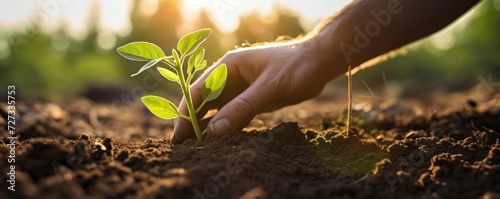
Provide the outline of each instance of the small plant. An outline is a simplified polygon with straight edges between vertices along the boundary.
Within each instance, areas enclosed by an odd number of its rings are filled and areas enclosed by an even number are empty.
[[[161,97],[152,95],[145,96],[141,98],[146,107],[156,116],[163,119],[173,119],[177,117],[181,117],[191,122],[193,126],[197,139],[201,140],[203,136],[198,124],[196,114],[201,110],[205,103],[215,99],[220,95],[225,86],[227,75],[227,67],[224,63],[215,68],[204,82],[201,91],[203,101],[201,105],[195,109],[191,96],[190,89],[191,82],[198,71],[201,71],[207,67],[207,61],[204,59],[205,49],[200,46],[208,37],[212,33],[211,29],[201,29],[185,35],[178,41],[177,50],[172,48],[172,56],[166,56],[162,49],[153,43],[145,42],[133,42],[120,47],[117,50],[120,55],[130,60],[147,62],[139,71],[131,76],[132,77],[137,75],[161,62],[170,68],[156,67],[160,74],[168,80],[179,84],[186,101],[187,109],[188,107],[189,116],[179,113],[178,108],[170,101]],[[188,61],[185,65],[186,58]]]
[[[350,127],[351,129],[352,111],[352,78],[351,67],[349,64],[348,69],[348,107],[347,120],[346,129],[347,127],[346,133],[346,137],[349,137],[351,131]]]

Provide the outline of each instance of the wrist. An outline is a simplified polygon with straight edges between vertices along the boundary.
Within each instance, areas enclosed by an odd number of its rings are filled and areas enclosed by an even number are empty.
[[[329,81],[341,75],[347,71],[347,64],[346,60],[343,56],[342,53],[338,47],[340,42],[333,41],[332,35],[321,35],[324,31],[317,33],[311,33],[299,41],[298,45],[301,49],[301,53],[306,57],[304,58],[313,60],[323,73],[328,76],[328,82]]]

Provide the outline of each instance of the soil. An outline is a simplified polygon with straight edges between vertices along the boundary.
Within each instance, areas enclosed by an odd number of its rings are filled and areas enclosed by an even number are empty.
[[[6,160],[10,151],[7,130],[2,128],[0,146],[1,157],[0,168],[0,198],[93,198],[345,198],[500,198],[500,95],[477,101],[466,94],[455,103],[449,102],[450,96],[439,96],[430,103],[407,100],[368,100],[354,105],[354,126],[346,138],[344,114],[345,110],[329,97],[321,97],[307,103],[270,114],[259,115],[246,130],[215,137],[209,137],[202,141],[189,140],[173,146],[167,138],[172,130],[172,122],[155,118],[140,104],[97,103],[84,97],[72,99],[61,106],[40,100],[17,101],[16,128],[17,135],[15,159],[15,192],[8,190],[7,174],[9,165]],[[0,124],[6,126],[6,104],[2,102]]]

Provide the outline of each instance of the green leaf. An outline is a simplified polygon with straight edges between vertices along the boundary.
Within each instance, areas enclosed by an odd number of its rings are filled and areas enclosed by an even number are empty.
[[[175,62],[176,63],[178,64],[176,65],[180,65],[181,64],[180,61],[179,55],[175,49],[172,49],[172,54],[174,58]]]
[[[173,56],[168,56],[170,57],[166,57],[163,59],[163,63],[164,63],[170,67],[174,69],[175,69],[175,63],[174,63],[175,61]]]
[[[191,56],[188,61],[188,74],[192,74],[193,73],[196,66],[200,64],[203,60],[205,53],[205,49],[203,48],[198,48]]]
[[[202,70],[206,68],[207,64],[207,61],[206,60],[202,60],[204,61],[195,67],[196,71]]]
[[[175,82],[179,82],[179,78],[178,75],[171,71],[167,69],[161,67],[157,67],[157,69],[160,73],[162,76],[171,81]]]
[[[156,45],[152,43],[146,42],[132,42],[130,43],[125,45],[118,48],[117,50],[120,55],[130,60],[135,61],[149,61],[165,57],[165,55],[161,48]]]
[[[139,71],[134,74],[131,75],[131,77],[133,77],[138,75],[148,69],[152,67],[162,60],[164,58],[160,58],[158,59],[152,60],[143,66]]]
[[[211,33],[211,29],[205,28],[207,29],[201,29],[190,33],[183,36],[179,41],[177,45],[177,49],[181,52],[181,55],[185,57],[189,55],[195,51],[207,38]]]
[[[161,97],[150,95],[149,96],[145,96],[141,98],[142,101],[149,110],[155,115],[160,118],[165,119],[172,119],[180,115],[179,114],[179,113],[176,106],[171,102]]]
[[[222,64],[215,68],[203,84],[201,91],[202,96],[203,100],[207,102],[216,99],[222,92],[224,88],[226,82],[227,76],[227,66],[224,64]]]

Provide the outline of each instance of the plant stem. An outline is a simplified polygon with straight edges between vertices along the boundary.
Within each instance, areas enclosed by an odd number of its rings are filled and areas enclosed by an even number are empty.
[[[186,81],[184,77],[184,73],[182,69],[182,65],[184,60],[184,56],[180,59],[182,60],[177,67],[178,67],[178,73],[181,87],[184,95],[186,99],[186,104],[188,109],[190,120],[193,126],[197,139],[197,140],[201,140],[202,139],[202,135],[198,122],[195,109],[194,108],[188,83]]]
[[[186,97],[186,103],[189,113],[190,119],[191,117],[191,122],[193,126],[197,139],[200,140],[202,139],[202,135],[198,122],[195,109],[194,108],[191,97],[189,87],[186,85],[184,89],[184,94]],[[183,81],[182,79],[181,81]]]
[[[203,101],[203,103],[196,109],[196,113],[200,113],[198,112],[201,111],[201,110],[205,104],[206,102],[207,101]]]
[[[351,122],[352,112],[352,81],[351,66],[349,66],[348,69],[348,105],[347,122],[347,137],[349,137],[350,131]]]

